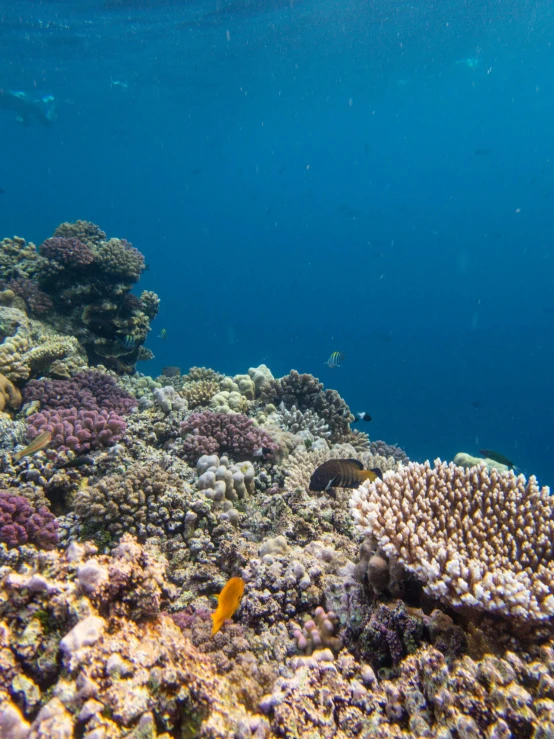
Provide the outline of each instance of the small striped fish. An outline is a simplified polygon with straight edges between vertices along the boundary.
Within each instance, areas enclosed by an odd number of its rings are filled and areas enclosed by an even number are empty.
[[[329,368],[340,367],[340,363],[344,360],[344,356],[342,352],[337,352],[332,353],[328,360],[324,362]]]

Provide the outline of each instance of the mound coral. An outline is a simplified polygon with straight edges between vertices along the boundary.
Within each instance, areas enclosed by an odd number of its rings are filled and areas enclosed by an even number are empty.
[[[22,397],[19,390],[8,378],[1,374],[0,375],[0,411],[3,411],[7,405],[13,409],[18,409],[22,402]]]
[[[5,542],[9,548],[15,547],[27,543],[36,544],[39,548],[50,549],[56,546],[58,539],[58,524],[54,516],[46,507],[34,508],[26,498],[5,492],[0,492],[0,542]]]
[[[374,537],[381,550],[422,581],[425,592],[451,606],[463,606],[500,614],[506,617],[538,621],[554,616],[554,509],[548,488],[539,488],[533,476],[528,481],[512,472],[500,473],[480,467],[465,469],[436,460],[434,465],[412,463],[372,484],[365,483],[353,493],[350,504],[353,517],[365,535]]]
[[[310,655],[316,650],[329,648],[334,652],[339,652],[342,647],[342,641],[334,635],[335,630],[338,624],[338,620],[335,614],[331,611],[327,612],[320,606],[315,609],[313,619],[306,619],[302,626],[293,623],[293,635],[296,641],[298,649],[306,655]]]
[[[43,242],[39,249],[40,254],[50,262],[56,263],[56,272],[66,267],[74,268],[83,267],[91,264],[94,260],[94,255],[91,249],[85,244],[76,238],[52,237]]]
[[[195,464],[201,456],[215,454],[228,454],[237,460],[251,458],[255,456],[267,457],[278,448],[269,434],[254,424],[252,420],[241,414],[214,413],[208,411],[192,414],[181,425],[181,433],[183,437],[180,453],[186,459]]]

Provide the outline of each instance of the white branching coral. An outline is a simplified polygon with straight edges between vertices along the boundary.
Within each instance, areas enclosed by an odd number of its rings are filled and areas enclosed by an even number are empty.
[[[554,506],[548,487],[539,488],[535,477],[516,476],[512,471],[501,473],[481,467],[465,469],[436,460],[434,465],[412,463],[374,483],[365,483],[353,493],[350,503],[354,519],[366,536],[373,536],[384,553],[415,575],[423,583],[425,592],[451,606],[467,606],[516,618],[538,621],[554,616]]]
[[[280,427],[292,433],[301,435],[306,432],[308,438],[328,438],[332,435],[329,427],[321,417],[309,409],[303,412],[293,405],[289,411],[282,401],[278,412],[274,414],[274,418]]]

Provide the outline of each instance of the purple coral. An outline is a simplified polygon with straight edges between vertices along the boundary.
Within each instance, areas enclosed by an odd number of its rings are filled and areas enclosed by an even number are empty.
[[[15,278],[7,282],[5,286],[12,291],[16,295],[22,298],[31,312],[36,314],[43,313],[49,310],[54,304],[47,294],[43,292],[35,282],[29,279],[21,278]]]
[[[52,549],[58,544],[58,523],[55,517],[45,506],[36,510],[25,497],[4,492],[0,492],[0,541],[5,542],[9,549],[28,542],[44,549]]]
[[[79,267],[86,266],[92,263],[94,259],[94,255],[91,249],[85,244],[76,238],[53,237],[44,241],[39,248],[40,253],[46,258],[64,266],[71,267]]]
[[[241,414],[229,414],[206,411],[190,415],[181,425],[181,432],[183,436],[182,449],[183,457],[194,464],[202,455],[219,454],[229,454],[234,458],[243,460],[255,456],[268,456],[277,450],[278,446],[267,432],[256,426],[251,419]]]
[[[63,451],[71,450],[77,453],[87,452],[93,449],[110,446],[119,442],[126,427],[125,420],[114,411],[100,410],[78,410],[74,408],[60,408],[56,410],[44,410],[29,417],[28,421],[27,436],[31,440],[47,429],[52,433],[52,440],[49,447]]]
[[[41,410],[76,409],[90,411],[112,411],[119,416],[128,414],[137,404],[137,400],[120,388],[112,377],[101,372],[88,370],[78,373],[69,380],[31,380],[25,388],[24,395],[25,401],[39,400],[41,404]]]

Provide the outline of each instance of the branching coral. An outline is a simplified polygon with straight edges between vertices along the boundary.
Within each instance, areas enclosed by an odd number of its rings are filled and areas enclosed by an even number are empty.
[[[64,268],[75,268],[84,267],[91,264],[94,260],[94,255],[92,251],[86,244],[75,238],[52,237],[43,242],[39,248],[40,254],[44,257],[51,263],[55,263],[58,267],[53,271],[58,271]]]
[[[124,475],[108,475],[95,484],[80,490],[75,499],[75,510],[80,519],[92,527],[106,530],[114,539],[126,532],[132,533],[143,539],[149,536],[174,536],[184,530],[185,518],[191,494],[181,479],[154,463],[132,465]]]
[[[277,446],[267,432],[255,426],[252,420],[240,414],[214,413],[207,411],[193,414],[181,424],[181,431],[183,438],[181,449],[181,453],[184,458],[194,463],[203,455],[227,453],[236,459],[247,459],[257,455],[263,457],[270,456]]]
[[[96,370],[88,370],[77,374],[69,380],[32,380],[26,386],[24,392],[25,401],[39,400],[42,410],[51,410],[75,408],[86,410],[98,410],[112,411],[118,414],[127,415],[137,404],[137,400],[119,387],[114,378],[107,374]]]
[[[27,437],[32,440],[45,431],[50,431],[52,435],[50,447],[59,451],[72,451],[78,453],[83,453],[99,448],[112,446],[120,441],[126,426],[124,419],[114,411],[100,410],[78,410],[74,408],[60,408],[56,410],[45,410],[31,415],[28,420]]]
[[[202,380],[184,383],[180,394],[187,400],[190,409],[209,405],[211,400],[219,391],[219,385],[216,381],[210,380]]]
[[[286,408],[290,409],[294,406],[302,412],[310,410],[317,414],[330,428],[332,442],[341,441],[343,436],[349,432],[349,424],[355,419],[345,402],[335,390],[324,390],[324,386],[313,376],[309,374],[299,374],[296,370],[292,370],[289,374],[277,380],[269,381],[261,388],[260,399],[263,403],[271,403],[277,406],[283,403]]]
[[[501,474],[478,467],[464,469],[435,460],[435,465],[410,463],[395,473],[386,475],[384,480],[362,486],[352,494],[351,509],[356,523],[367,536],[373,536],[383,552],[419,578],[428,594],[452,606],[465,606],[538,622],[554,615],[554,509],[548,488],[539,488],[534,476],[528,480],[511,472]]]
[[[281,427],[294,434],[304,434],[308,439],[321,438],[328,438],[332,435],[328,426],[319,416],[309,409],[303,412],[293,405],[289,411],[282,401],[279,407],[278,413],[273,416]]]
[[[0,542],[5,542],[8,547],[15,547],[28,542],[45,549],[50,549],[56,546],[58,539],[58,524],[52,513],[45,507],[41,507],[36,511],[27,499],[18,495],[13,495],[6,492],[0,492]]]

